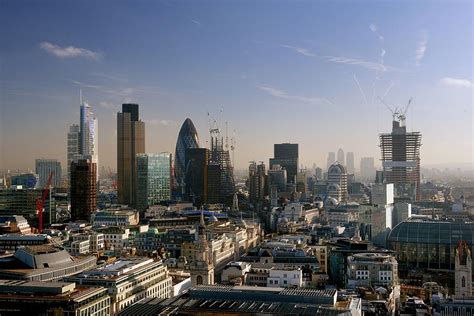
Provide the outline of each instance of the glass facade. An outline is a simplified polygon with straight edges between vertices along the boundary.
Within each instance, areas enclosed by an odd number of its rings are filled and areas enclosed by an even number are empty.
[[[191,148],[199,148],[199,141],[197,132],[193,123],[188,117],[183,124],[180,130],[178,137],[176,146],[175,159],[175,172],[176,180],[179,186],[184,185],[186,167],[188,161],[186,158],[186,149]]]
[[[474,249],[474,222],[462,222],[436,221],[425,219],[420,219],[412,217],[394,227],[388,237],[387,242],[389,249],[396,251],[397,258],[400,270],[408,271],[412,269],[423,269],[447,271],[454,271],[455,265],[455,251],[459,240],[466,241],[472,252]]]
[[[138,183],[137,200],[137,209],[141,211],[146,210],[148,206],[155,205],[162,201],[171,200],[171,154],[167,153],[161,153],[159,154],[137,154]]]

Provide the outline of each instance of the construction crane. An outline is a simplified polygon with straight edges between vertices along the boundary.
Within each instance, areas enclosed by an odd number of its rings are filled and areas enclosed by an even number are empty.
[[[43,191],[42,199],[38,198],[36,200],[36,204],[38,217],[39,225],[38,224],[39,229],[39,233],[42,233],[43,229],[43,210],[46,199],[49,193],[52,180],[52,179],[54,172],[51,172],[48,178],[47,182]]]

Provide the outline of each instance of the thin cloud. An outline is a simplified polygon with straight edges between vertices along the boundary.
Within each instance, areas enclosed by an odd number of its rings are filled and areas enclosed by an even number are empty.
[[[370,30],[375,33],[376,31],[377,33],[378,28],[376,24],[375,23],[371,23],[369,26]]]
[[[311,53],[308,49],[304,48],[287,45],[279,45],[282,47],[290,49],[298,53],[308,57],[319,57],[315,54]]]
[[[90,74],[90,75],[104,79],[115,81],[125,82],[128,80],[122,76],[115,75],[103,73],[95,72],[93,73]]]
[[[192,19],[191,22],[192,22],[198,26],[201,27],[202,25],[202,23],[200,21]]]
[[[100,106],[106,109],[111,110],[115,110],[117,107],[114,103],[105,101],[103,101],[99,103]]]
[[[442,84],[448,86],[461,87],[466,88],[470,88],[474,87],[474,83],[471,81],[466,79],[462,79],[447,77],[445,77],[440,80],[441,85]]]
[[[341,64],[355,65],[371,70],[381,71],[383,72],[391,70],[397,70],[393,67],[387,66],[382,63],[380,63],[351,58],[332,56],[317,55],[305,48],[288,45],[279,45],[282,47],[290,49],[298,53],[307,57],[310,57],[322,59],[322,60],[334,63]],[[385,55],[384,49],[381,54],[382,56]]]
[[[423,39],[418,42],[417,48],[415,54],[416,64],[418,67],[421,63],[421,61],[424,57],[426,52],[428,41],[425,35],[424,37],[423,35]]]
[[[96,52],[83,48],[71,46],[63,47],[53,44],[49,42],[41,42],[39,45],[40,49],[41,49],[56,57],[64,59],[67,58],[78,58],[80,57],[97,61],[101,60],[103,57],[103,53]]]
[[[150,120],[145,120],[145,123],[156,126],[160,125],[165,126],[173,126],[177,125],[177,122],[172,120],[164,120],[152,119]]]
[[[261,85],[256,87],[274,97],[290,100],[306,103],[311,104],[331,104],[333,103],[326,98],[310,97],[294,95],[291,95],[284,91],[270,86],[268,85]]]

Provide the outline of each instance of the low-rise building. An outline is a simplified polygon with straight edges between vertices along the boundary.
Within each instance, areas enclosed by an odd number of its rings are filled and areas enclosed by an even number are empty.
[[[347,260],[347,286],[350,288],[354,288],[360,286],[384,286],[388,287],[397,286],[399,281],[398,278],[398,264],[395,258],[391,254],[373,253],[359,253],[348,257]]]
[[[138,225],[139,221],[139,212],[133,208],[125,207],[117,207],[103,210],[94,214],[92,220],[93,226],[98,227],[102,226],[106,227],[113,226],[123,226]]]
[[[269,275],[267,281],[267,287],[278,287],[282,288],[293,287],[303,287],[303,273],[300,268],[294,269],[279,269],[273,268],[269,270]]]
[[[14,215],[10,216],[0,216],[0,234],[20,234],[24,235],[27,234],[31,234],[32,232],[31,228],[27,221],[23,216],[19,215]]]
[[[21,247],[25,246],[38,245],[43,245],[51,243],[51,237],[45,234],[39,234],[35,235],[31,234],[30,235],[8,234],[0,235],[0,251],[14,251]]]
[[[81,256],[75,257],[70,255],[66,250],[50,245],[39,245],[35,246],[27,246],[18,249],[13,256],[3,258],[0,262],[0,279],[12,279],[34,281],[50,281],[59,280],[65,277],[79,273],[92,268],[96,267],[96,258],[93,256]]]

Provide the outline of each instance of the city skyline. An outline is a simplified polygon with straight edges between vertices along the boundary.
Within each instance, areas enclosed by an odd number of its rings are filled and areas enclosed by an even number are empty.
[[[236,129],[236,169],[246,169],[249,161],[265,161],[272,156],[273,144],[290,142],[300,144],[299,162],[308,167],[314,163],[324,167],[328,151],[342,150],[355,153],[356,170],[361,157],[373,157],[379,162],[378,133],[391,132],[391,113],[377,100],[379,96],[392,106],[404,107],[411,96],[415,99],[407,114],[408,130],[422,132],[421,166],[444,163],[473,163],[472,60],[472,28],[464,27],[472,23],[469,2],[439,3],[426,7],[419,3],[374,3],[370,7],[344,2],[330,4],[302,2],[293,5],[294,15],[285,11],[289,3],[264,3],[241,5],[234,3],[149,3],[145,6],[122,3],[112,6],[95,2],[63,3],[52,1],[40,4],[32,2],[28,7],[4,0],[0,14],[4,26],[0,31],[9,44],[0,48],[2,58],[0,130],[0,169],[33,168],[35,159],[42,157],[66,162],[68,126],[77,122],[79,107],[78,90],[82,88],[85,101],[91,105],[100,124],[99,135],[101,166],[116,168],[116,116],[123,103],[138,103],[147,129],[146,152],[174,152],[180,126],[188,116],[193,121],[201,139],[201,146],[209,148],[208,111],[225,132],[225,121],[229,126],[229,138]],[[140,17],[133,27],[120,21],[127,14]],[[48,11],[47,7],[57,7],[62,14]],[[403,14],[389,14],[396,6]]]

